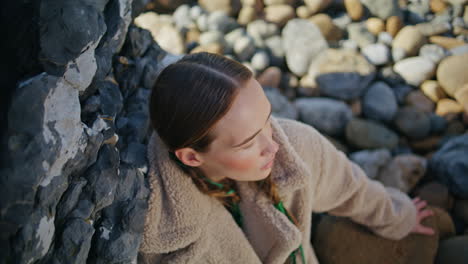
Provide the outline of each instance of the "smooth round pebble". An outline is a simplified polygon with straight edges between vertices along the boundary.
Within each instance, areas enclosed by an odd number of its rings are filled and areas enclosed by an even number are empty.
[[[428,114],[418,110],[413,107],[401,107],[397,112],[394,119],[394,123],[397,128],[401,132],[406,136],[412,139],[421,139],[429,135],[431,128],[430,118]]]
[[[394,67],[394,71],[400,75],[409,85],[419,86],[422,82],[431,78],[434,76],[436,66],[434,62],[426,58],[422,57],[412,57],[410,58],[404,59],[395,63]]]
[[[346,129],[346,136],[347,142],[351,144],[356,147],[363,149],[368,149],[385,148],[392,149],[396,147],[398,143],[398,136],[396,133],[382,125],[374,121],[361,119],[359,118],[355,118],[348,122]]]
[[[375,43],[377,44],[372,44],[368,45],[361,50],[363,54],[372,64],[377,65],[383,65],[388,63],[390,58],[390,52],[389,48],[385,45],[380,43]]]
[[[352,117],[352,111],[348,105],[338,100],[327,98],[300,98],[295,101],[296,106],[299,110],[299,118],[306,123],[331,136],[337,136],[343,134],[345,126]]]
[[[395,96],[392,90],[386,83],[382,82],[376,82],[369,87],[365,93],[363,97],[362,104],[362,110],[365,116],[369,118],[374,120],[387,122],[392,120],[397,111],[398,107],[397,101]]]
[[[257,70],[261,71],[268,67],[269,65],[269,58],[268,54],[264,51],[257,51],[253,56],[251,60],[252,67],[256,69]]]

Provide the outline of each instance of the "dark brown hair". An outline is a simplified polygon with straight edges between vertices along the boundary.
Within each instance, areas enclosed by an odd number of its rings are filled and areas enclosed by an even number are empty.
[[[254,76],[248,68],[236,61],[215,53],[200,52],[186,55],[179,60],[163,69],[157,78],[151,93],[149,107],[151,124],[167,147],[172,160],[189,175],[200,190],[204,193],[217,198],[225,205],[229,206],[233,202],[238,202],[240,198],[237,194],[226,194],[227,189],[235,188],[234,182],[228,178],[222,181],[225,188],[221,189],[217,188],[203,180],[204,176],[200,169],[184,165],[175,155],[174,151],[180,148],[190,147],[199,152],[206,152],[215,137],[211,131],[216,122],[220,120],[229,110],[241,87]],[[264,180],[256,182],[257,186],[266,192],[275,204],[280,201],[276,187],[269,176]]]

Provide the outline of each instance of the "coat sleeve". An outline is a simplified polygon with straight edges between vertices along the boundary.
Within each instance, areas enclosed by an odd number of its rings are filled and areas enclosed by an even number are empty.
[[[348,159],[346,155],[315,130],[311,136],[316,137],[318,151],[320,154],[316,157],[320,160],[319,165],[319,172],[315,182],[313,193],[314,197],[314,211],[319,212],[327,211],[332,215],[349,217],[354,221],[368,227],[376,234],[389,239],[398,240],[406,237],[415,225],[417,220],[417,210],[412,201],[406,194],[393,187],[386,187],[381,183],[375,180],[370,179],[360,167]]]
[[[312,179],[311,190],[313,202],[313,212],[327,212],[332,215],[347,217],[358,223],[366,226],[377,235],[394,240],[399,240],[407,236],[417,222],[417,210],[412,201],[406,194],[393,187],[386,187],[380,182],[370,179],[360,167],[350,160],[327,139],[314,128],[306,124],[290,120],[282,120],[283,127],[287,128],[288,134],[292,136],[296,148],[310,168]]]

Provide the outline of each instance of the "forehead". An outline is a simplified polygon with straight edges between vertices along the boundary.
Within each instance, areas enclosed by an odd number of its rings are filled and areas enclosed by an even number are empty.
[[[218,121],[213,129],[214,134],[216,137],[213,142],[225,146],[231,146],[238,143],[252,135],[260,129],[264,127],[265,122],[270,112],[270,104],[260,84],[252,77],[244,86],[240,88],[238,93],[229,111]]]

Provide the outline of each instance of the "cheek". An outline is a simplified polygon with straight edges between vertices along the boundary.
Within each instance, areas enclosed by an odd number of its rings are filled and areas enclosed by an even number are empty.
[[[255,155],[249,154],[251,155],[233,155],[228,157],[224,157],[220,160],[223,165],[228,168],[234,170],[246,171],[258,167],[259,160],[257,159]]]

